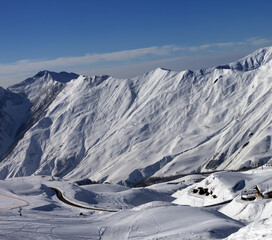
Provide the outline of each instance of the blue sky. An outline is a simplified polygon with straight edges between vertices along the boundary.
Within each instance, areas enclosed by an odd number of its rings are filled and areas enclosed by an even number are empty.
[[[106,74],[121,78],[128,78],[136,76],[158,67],[163,67],[178,71],[188,69],[195,69],[209,67],[234,61],[259,48],[272,45],[272,17],[271,13],[272,1],[268,0],[189,0],[65,0],[10,0],[0,2],[0,86],[6,87],[34,75],[40,70],[63,71],[74,72],[87,75]]]

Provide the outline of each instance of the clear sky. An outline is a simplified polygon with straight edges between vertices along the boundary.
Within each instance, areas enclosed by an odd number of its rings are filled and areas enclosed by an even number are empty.
[[[121,78],[128,78],[136,76],[158,67],[168,68],[177,71],[210,67],[234,61],[259,48],[272,45],[272,13],[271,15],[272,1],[266,0],[106,0],[0,0],[0,86],[6,87],[34,75],[40,70],[63,71],[74,72],[87,75],[106,74]]]

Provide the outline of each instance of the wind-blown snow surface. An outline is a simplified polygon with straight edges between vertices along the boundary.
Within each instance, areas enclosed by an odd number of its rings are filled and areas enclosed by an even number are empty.
[[[201,174],[189,175],[173,181],[157,184],[144,188],[131,188],[124,186],[112,184],[100,184],[78,185],[70,181],[57,178],[42,176],[18,177],[0,181],[0,239],[6,239],[111,239],[162,239],[166,240],[179,239],[196,240],[229,239],[271,239],[271,198],[265,199],[260,197],[253,201],[245,201],[241,199],[241,190],[251,190],[256,184],[262,190],[271,189],[271,166],[242,172],[220,172],[206,176]],[[193,196],[185,195],[179,192],[190,192],[194,188],[204,184],[213,190],[219,196],[215,199],[205,195],[194,196],[203,200],[202,205],[193,200]],[[74,207],[60,201],[50,187],[59,188],[63,193],[65,198],[78,204],[103,209],[114,209],[118,212],[96,211]],[[172,196],[176,196],[179,200],[187,198],[187,203],[177,202],[179,205],[174,204]],[[228,203],[222,201],[222,196],[227,194],[234,199]],[[205,202],[211,204],[220,203],[215,206],[204,207]],[[194,207],[197,203],[199,207]]]
[[[272,171],[271,167],[264,167],[243,172],[219,172],[211,174],[205,178],[203,175],[197,175],[200,181],[196,181],[196,183],[190,184],[188,186],[176,191],[172,196],[176,198],[173,203],[184,205],[197,206],[206,209],[213,209],[231,218],[247,225],[246,227],[242,227],[239,231],[228,236],[227,239],[271,239],[271,219],[272,198],[264,198],[260,196],[254,200],[250,201],[243,200],[241,197],[244,190],[251,191],[257,186],[262,193],[271,192],[272,180],[271,175]],[[206,188],[210,194],[200,194],[198,190],[197,194],[194,190],[200,188],[198,187]],[[180,183],[187,184],[187,180],[183,179],[175,180],[176,184]],[[216,194],[216,199],[211,196]]]
[[[31,176],[0,181],[0,239],[7,239],[89,239],[121,239],[189,239],[221,239],[228,236],[241,228],[243,224],[218,212],[211,210],[171,204],[172,200],[169,196],[169,192],[175,192],[172,185],[165,185],[159,185],[155,187],[157,191],[146,188],[132,189],[118,185],[104,184],[79,186],[68,181],[54,180],[49,177]],[[52,186],[60,188],[68,199],[84,205],[98,206],[107,209],[117,208],[121,211],[115,213],[91,211],[70,206],[59,201],[52,190],[47,187]],[[19,206],[23,205],[25,200],[28,204],[19,211]],[[178,184],[174,188],[178,189],[185,186]]]
[[[151,176],[164,176],[187,173],[194,171],[210,171],[216,169],[238,169],[256,163],[266,164],[272,156],[271,144],[272,76],[272,48],[264,48],[235,63],[204,70],[176,72],[163,69],[158,69],[133,79],[117,79],[109,76],[87,77],[64,73],[58,74],[44,71],[18,85],[8,88],[15,94],[19,94],[32,104],[30,117],[21,128],[24,135],[15,147],[10,149],[9,154],[2,160],[0,168],[0,177],[3,179],[15,176],[27,176],[35,174],[53,175],[72,179],[90,178],[97,181],[127,184],[134,184]]]
[[[268,239],[266,240],[272,239],[272,234],[271,229],[272,219],[271,217],[269,218],[263,219],[259,221],[254,222],[249,225],[245,227],[240,229],[238,232],[231,235],[229,235],[231,236],[225,239],[227,240],[235,240],[239,239],[254,240],[261,240]]]

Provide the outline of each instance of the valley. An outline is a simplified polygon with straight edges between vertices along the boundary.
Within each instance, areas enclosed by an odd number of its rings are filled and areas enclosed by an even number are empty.
[[[193,71],[189,70],[178,72],[160,68],[131,79],[119,79],[109,76],[84,76],[73,73],[42,71],[20,83],[6,89],[0,88],[0,224],[0,238],[7,239],[148,239],[271,239],[271,196],[272,150],[271,146],[272,110],[272,47],[260,49],[239,61],[227,65]]]

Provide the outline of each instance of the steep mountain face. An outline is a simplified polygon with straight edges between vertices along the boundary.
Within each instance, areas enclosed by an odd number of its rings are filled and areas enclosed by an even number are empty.
[[[0,146],[0,159],[4,155],[20,136],[20,126],[25,122],[28,117],[30,113],[30,109],[31,105],[29,101],[25,98],[17,94],[11,92],[11,91],[0,88]]]
[[[0,158],[4,158],[13,151],[19,140],[24,136],[25,132],[29,129],[44,116],[48,107],[52,102],[68,81],[79,76],[73,73],[65,73],[67,72],[56,73],[47,71],[40,72],[32,78],[27,79],[19,84],[12,86],[7,90],[2,89],[1,103],[2,108],[0,112],[3,116],[3,122],[0,126],[7,132],[9,132],[8,136],[2,136],[4,146],[0,148]]]
[[[210,171],[216,169],[238,169],[257,163],[264,164],[270,161],[272,154],[271,144],[272,110],[271,100],[272,82],[272,48],[264,48],[235,63],[204,70],[176,72],[163,69],[158,69],[133,79],[117,79],[109,76],[93,77],[85,77],[74,74],[42,72],[18,85],[12,86],[9,90],[31,103],[31,113],[21,129],[25,134],[0,164],[0,178],[37,174],[52,175],[74,179],[89,178],[93,180],[127,184],[134,184],[151,176],[164,176],[201,171]]]

